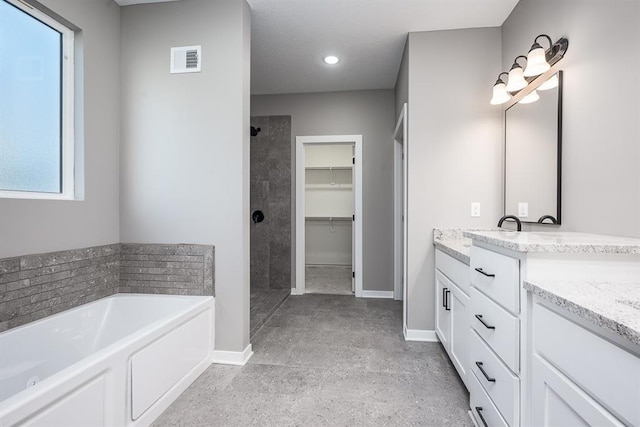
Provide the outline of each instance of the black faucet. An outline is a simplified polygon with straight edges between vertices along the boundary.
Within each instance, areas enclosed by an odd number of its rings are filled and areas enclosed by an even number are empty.
[[[497,225],[499,227],[501,227],[504,221],[508,219],[514,220],[516,222],[517,226],[517,231],[520,232],[522,227],[521,222],[518,217],[517,217],[513,215],[506,215],[501,218],[500,219]]]

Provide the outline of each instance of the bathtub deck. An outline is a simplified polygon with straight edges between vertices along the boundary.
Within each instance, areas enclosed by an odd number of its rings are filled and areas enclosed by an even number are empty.
[[[402,303],[390,300],[362,299],[346,296],[309,294],[302,296],[291,296],[257,333],[252,340],[254,354],[246,366],[211,365],[153,425],[157,427],[180,426],[238,426],[249,425],[272,426],[386,426],[390,425],[473,426],[468,415],[468,394],[440,343],[405,342],[402,337]]]
[[[266,290],[252,289],[250,293],[250,336],[252,337],[269,318],[286,300],[290,294],[290,290],[286,289],[272,290]]]

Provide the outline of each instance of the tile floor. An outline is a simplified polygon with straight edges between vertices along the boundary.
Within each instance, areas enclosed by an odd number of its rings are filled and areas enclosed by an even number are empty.
[[[251,289],[250,294],[250,337],[252,337],[268,319],[290,295],[290,289],[284,289],[264,290],[260,289]]]
[[[314,293],[340,295],[353,295],[352,290],[352,266],[316,265],[307,265],[305,271],[305,289],[307,293]]]
[[[252,339],[255,354],[245,367],[213,365],[154,423],[154,427],[175,426],[393,426],[419,425],[428,426],[473,426],[467,414],[468,394],[439,343],[404,342],[401,333],[401,303],[389,300],[363,299],[329,295],[290,296]]]

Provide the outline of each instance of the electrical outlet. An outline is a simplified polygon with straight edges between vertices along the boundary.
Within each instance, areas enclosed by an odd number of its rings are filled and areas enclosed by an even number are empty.
[[[526,202],[519,202],[518,205],[518,217],[521,218],[527,218],[528,216],[528,203]]]
[[[471,217],[480,217],[481,215],[481,206],[479,202],[472,202],[471,205]]]

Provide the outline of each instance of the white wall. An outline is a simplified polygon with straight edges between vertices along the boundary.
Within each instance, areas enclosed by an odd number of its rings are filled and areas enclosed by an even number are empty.
[[[213,244],[216,248],[216,350],[243,351],[249,342],[249,120],[249,9],[245,1],[225,0],[184,0],[175,2],[122,7],[122,136],[121,159],[121,238],[123,242]],[[169,74],[170,47],[202,44],[202,74]]]
[[[502,150],[501,111],[490,106],[491,86],[499,72],[501,38],[499,28],[410,33],[408,43],[408,184],[408,254],[408,299],[407,320],[409,329],[434,330],[434,251],[432,233],[434,228],[466,228],[495,226],[502,213]],[[482,217],[470,218],[470,206],[472,202],[481,202]]]
[[[81,29],[81,33],[76,35],[76,43],[83,46],[80,56],[76,56],[76,76],[81,82],[84,78],[84,88],[78,86],[76,110],[84,113],[84,128],[80,125],[76,138],[79,144],[84,145],[84,189],[85,199],[81,201],[59,201],[0,199],[0,258],[116,243],[119,241],[119,196],[118,173],[119,118],[120,14],[119,7],[111,1],[61,0],[41,0],[42,4]]]
[[[292,115],[292,159],[295,159],[295,136],[345,134],[363,134],[363,248],[363,286],[365,290],[393,290],[393,133],[395,122],[394,92],[390,90],[361,91],[283,95],[271,95],[251,96],[251,116]],[[292,199],[295,199],[295,181],[292,175]],[[295,247],[295,234],[292,234],[292,247]],[[293,175],[296,168],[292,168]]]
[[[503,51],[502,68],[507,71],[516,55],[526,54],[537,34],[548,34],[554,41],[561,37],[569,38],[569,47],[561,65],[564,71],[563,104],[562,225],[561,230],[640,237],[640,73],[640,3],[636,0],[521,0],[502,27]],[[554,230],[558,229],[537,226],[537,229]],[[546,48],[546,41],[541,40],[541,44]]]

